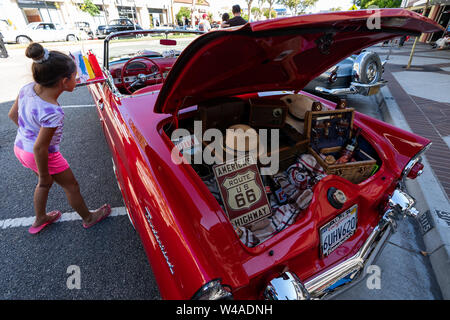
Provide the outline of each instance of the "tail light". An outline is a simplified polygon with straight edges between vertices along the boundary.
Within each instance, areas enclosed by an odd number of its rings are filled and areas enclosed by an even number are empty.
[[[410,160],[403,170],[402,174],[402,178],[403,178],[407,177],[413,179],[417,178],[423,171],[424,166],[421,162],[422,160],[421,156],[431,147],[432,143],[430,143],[426,146],[417,154]]]
[[[411,179],[415,179],[423,173],[423,170],[424,166],[421,162],[417,162],[412,168],[408,174],[407,177]]]

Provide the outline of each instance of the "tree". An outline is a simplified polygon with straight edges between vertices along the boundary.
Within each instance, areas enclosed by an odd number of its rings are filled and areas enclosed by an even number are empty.
[[[252,13],[256,14],[257,18],[257,20],[261,20],[261,19],[264,14],[264,9],[263,7],[266,1],[267,0],[258,0],[258,5],[257,9],[259,10],[253,10],[256,8],[252,8]]]
[[[263,9],[263,14],[267,19],[276,18],[277,16],[277,12],[274,10],[272,8],[270,12],[268,7]]]
[[[255,17],[258,22],[261,19],[262,15],[262,11],[261,9],[257,7],[253,7],[251,10],[252,15]]]
[[[266,0],[257,0],[258,4],[258,8],[260,9],[260,13],[262,14],[264,3],[265,5]]]
[[[297,8],[300,2],[300,0],[278,0],[277,3],[282,5],[290,9],[291,14],[296,15]]]
[[[336,7],[334,8],[330,8],[329,11],[331,12],[342,11],[342,8],[340,7]]]
[[[248,8],[248,18],[250,19],[251,13],[251,7],[253,0],[245,0],[247,4]],[[246,20],[249,21],[250,21],[250,20]]]
[[[354,4],[358,6],[362,9],[367,9],[371,6],[375,6],[379,8],[397,8],[401,6],[402,0],[354,0]]]
[[[291,14],[296,15],[299,13],[305,13],[306,9],[310,7],[315,5],[315,3],[319,0],[278,0],[277,4],[278,3],[288,8],[291,12]]]
[[[177,22],[178,21],[184,22],[184,18],[186,18],[190,19],[191,13],[190,9],[186,7],[181,7],[179,11],[176,15]]]
[[[297,8],[299,14],[306,13],[306,10],[311,7],[315,5],[316,4],[318,0],[302,0],[304,1],[300,1],[300,3],[298,7]]]
[[[269,5],[268,14],[269,14],[268,19],[271,19],[272,18],[272,14],[273,10],[272,10],[274,3],[278,0],[267,0],[267,1]],[[275,15],[274,17],[276,17],[276,12]]]
[[[84,0],[80,7],[81,11],[89,13],[91,16],[95,16],[99,14],[100,14],[100,10],[98,8],[95,4],[93,4],[91,0]]]

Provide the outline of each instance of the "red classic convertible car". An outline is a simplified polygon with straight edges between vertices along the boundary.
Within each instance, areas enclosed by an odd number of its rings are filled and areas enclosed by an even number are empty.
[[[243,26],[204,33],[168,30],[122,32],[110,35],[105,39],[103,70],[105,81],[89,85],[112,156],[116,177],[132,224],[140,236],[163,299],[316,299],[329,298],[363,278],[365,268],[372,263],[395,228],[398,216],[417,216],[413,198],[405,192],[403,179],[417,177],[423,169],[420,157],[431,144],[429,140],[346,108],[343,101],[334,103],[301,91],[307,83],[344,58],[371,45],[405,34],[417,36],[424,32],[436,32],[441,28],[432,21],[412,12],[399,9],[388,9],[377,12],[378,26],[366,22],[373,18],[373,12],[363,10],[299,16],[249,23]]]

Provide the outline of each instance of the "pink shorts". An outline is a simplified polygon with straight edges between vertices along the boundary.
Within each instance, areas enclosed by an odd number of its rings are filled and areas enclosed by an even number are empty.
[[[49,174],[52,175],[60,173],[68,169],[69,165],[65,158],[61,154],[60,152],[48,153],[48,164]],[[35,161],[34,154],[23,150],[14,145],[14,152],[16,156],[23,166],[32,170],[39,174],[38,169]]]

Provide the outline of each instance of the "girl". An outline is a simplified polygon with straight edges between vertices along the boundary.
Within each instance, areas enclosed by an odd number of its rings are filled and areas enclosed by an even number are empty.
[[[39,232],[46,226],[58,220],[62,214],[57,210],[46,214],[46,205],[50,188],[54,182],[60,185],[64,190],[70,204],[81,217],[85,228],[89,228],[109,215],[111,211],[110,205],[106,204],[93,212],[89,211],[80,193],[79,186],[67,162],[59,151],[59,146],[62,136],[64,113],[57,100],[63,91],[72,92],[76,85],[76,65],[70,57],[57,51],[48,51],[37,43],[31,43],[26,50],[26,57],[33,59],[32,70],[34,82],[24,86],[21,90],[9,113],[9,117],[18,127],[14,150],[16,156],[22,165],[34,171],[39,178],[34,194],[34,205],[36,217],[35,221],[29,229],[30,234],[35,234]]]

